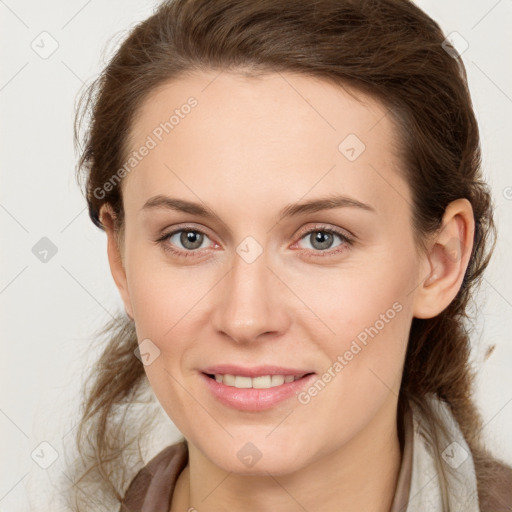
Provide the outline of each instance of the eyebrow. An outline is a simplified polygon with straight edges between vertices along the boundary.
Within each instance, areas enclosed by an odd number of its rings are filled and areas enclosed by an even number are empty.
[[[293,203],[286,206],[280,211],[279,218],[281,220],[288,217],[293,217],[309,213],[346,207],[350,207],[376,213],[375,209],[371,206],[367,204],[346,196],[335,195],[316,199],[300,203]],[[158,195],[148,199],[141,209],[141,211],[155,209],[168,209],[199,216],[208,219],[219,218],[212,210],[201,204],[181,199],[169,197],[164,195]]]

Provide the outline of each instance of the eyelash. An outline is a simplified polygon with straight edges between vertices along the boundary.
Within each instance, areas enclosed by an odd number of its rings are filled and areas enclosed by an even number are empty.
[[[341,239],[342,243],[333,249],[319,250],[301,249],[301,251],[312,252],[314,257],[325,257],[334,255],[345,250],[349,247],[353,245],[353,238],[336,229],[320,225],[310,229],[301,234],[298,241],[294,243],[294,245],[307,236],[317,232],[327,233],[332,235],[336,235]],[[164,250],[180,257],[196,257],[200,249],[190,250],[180,250],[173,248],[170,244],[166,243],[169,238],[177,233],[188,232],[199,233],[209,238],[208,234],[203,230],[193,227],[187,227],[183,227],[164,234],[155,241],[160,244]]]

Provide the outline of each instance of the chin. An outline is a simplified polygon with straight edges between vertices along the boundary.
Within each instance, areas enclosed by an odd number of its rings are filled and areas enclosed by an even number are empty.
[[[252,443],[248,442],[243,444],[241,449],[237,450],[226,456],[227,450],[220,454],[212,454],[211,461],[217,466],[227,472],[231,472],[236,474],[250,476],[269,476],[269,473],[276,476],[289,474],[301,469],[309,463],[295,451],[301,450],[295,444],[293,452],[283,450],[273,446],[269,443],[267,447],[260,450]]]

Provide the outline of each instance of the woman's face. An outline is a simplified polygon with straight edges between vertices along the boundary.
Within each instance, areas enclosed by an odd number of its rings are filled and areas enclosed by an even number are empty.
[[[284,73],[256,79],[233,74],[207,72],[191,75],[159,88],[144,103],[133,125],[130,147],[140,161],[124,178],[125,237],[123,249],[125,280],[120,286],[127,310],[133,316],[148,378],[164,409],[189,442],[223,470],[249,474],[282,474],[304,467],[326,454],[375,435],[391,435],[395,426],[397,398],[418,283],[425,277],[413,240],[410,191],[399,171],[400,162],[395,153],[397,133],[384,106],[358,93],[359,101],[341,88],[310,77]],[[248,375],[310,375],[292,383],[278,377],[257,379],[240,378],[220,384],[205,373]],[[231,364],[240,368],[212,368]]]

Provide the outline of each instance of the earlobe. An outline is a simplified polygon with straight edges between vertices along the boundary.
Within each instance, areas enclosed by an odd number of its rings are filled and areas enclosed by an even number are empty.
[[[119,234],[116,229],[115,223],[116,215],[112,207],[109,203],[105,203],[101,206],[99,217],[107,235],[107,251],[110,269],[113,278],[124,304],[126,313],[131,320],[133,320],[133,313],[129,296],[125,269],[122,254],[122,249],[120,246]]]
[[[457,294],[462,284],[472,250],[474,231],[474,219],[471,203],[465,198],[455,200],[449,204],[444,213],[441,226],[437,233],[429,243],[429,248],[423,258],[421,282],[416,291],[413,313],[416,318],[431,318],[439,314],[450,304]]]

